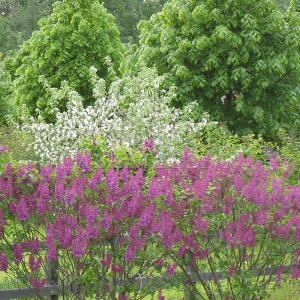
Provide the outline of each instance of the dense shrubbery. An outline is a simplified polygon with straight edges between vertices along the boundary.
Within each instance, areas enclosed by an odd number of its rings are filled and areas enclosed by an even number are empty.
[[[7,122],[7,116],[10,112],[12,104],[9,96],[11,92],[12,87],[11,86],[11,80],[10,75],[4,64],[3,60],[2,59],[2,55],[0,52],[0,126],[6,124]]]
[[[206,127],[215,125],[208,120],[208,116],[204,114],[201,122],[196,123],[191,118],[192,105],[188,106],[183,110],[170,108],[169,104],[175,95],[172,89],[167,92],[161,89],[163,77],[159,77],[153,69],[144,69],[136,76],[126,76],[112,83],[107,94],[104,80],[97,78],[95,69],[91,69],[94,87],[94,97],[97,99],[94,106],[83,107],[82,99],[79,94],[72,90],[66,84],[62,90],[51,89],[52,95],[52,107],[56,114],[56,122],[52,124],[30,120],[29,125],[24,126],[25,130],[29,130],[35,138],[33,147],[38,155],[45,161],[57,161],[68,155],[74,156],[78,150],[80,144],[84,138],[95,138],[99,136],[106,140],[109,148],[114,149],[124,145],[129,151],[141,147],[146,139],[152,139],[158,152],[157,156],[159,160],[175,160],[180,158],[184,146],[195,148],[197,138]],[[56,105],[64,97],[69,99],[66,112],[55,111]]]
[[[293,125],[299,117],[299,67],[300,63],[299,54],[299,14],[294,14],[291,10],[288,16],[279,11],[274,1],[264,0],[223,1],[215,0],[171,0],[162,10],[148,21],[140,24],[141,34],[141,55],[140,59],[148,65],[157,67],[159,74],[165,74],[169,84],[173,84],[178,87],[178,96],[174,104],[182,106],[190,101],[198,101],[199,107],[195,114],[205,111],[218,121],[225,121],[231,130],[240,134],[256,133],[271,138],[275,137],[280,127],[285,124]]]
[[[283,280],[282,274],[287,264],[298,264],[300,222],[299,208],[300,186],[285,184],[291,170],[287,164],[280,165],[275,158],[271,159],[269,167],[263,166],[261,162],[241,156],[230,162],[213,161],[208,157],[197,160],[185,149],[180,163],[171,165],[155,165],[154,172],[149,172],[145,165],[135,166],[117,165],[112,155],[108,168],[103,169],[88,153],[78,153],[75,160],[68,158],[55,166],[50,165],[13,167],[9,164],[0,175],[0,240],[7,245],[0,250],[0,270],[14,273],[20,280],[37,288],[37,296],[41,287],[45,285],[44,270],[49,262],[59,259],[60,282],[64,284],[65,293],[71,293],[78,299],[90,296],[105,299],[135,299],[155,291],[141,284],[142,278],[155,274],[155,270],[170,276],[178,273],[182,274],[183,284],[200,299],[214,299],[219,296],[243,299],[255,299],[266,296],[273,283],[271,279],[275,276],[277,283]],[[200,273],[204,271],[212,272],[213,281],[209,283],[201,280]],[[268,267],[274,267],[275,275],[256,276]],[[224,270],[227,275],[221,282],[215,274],[216,270]],[[299,266],[291,269],[291,277],[295,279],[300,276]],[[152,144],[146,144],[143,151],[152,155]],[[164,283],[157,283],[156,289],[165,288]],[[46,250],[41,248],[41,241],[46,241]],[[195,277],[200,286],[194,283]],[[179,283],[174,276],[175,285]]]

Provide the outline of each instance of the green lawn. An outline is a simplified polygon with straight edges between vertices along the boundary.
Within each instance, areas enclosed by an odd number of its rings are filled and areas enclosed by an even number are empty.
[[[266,300],[295,300],[300,299],[300,280],[296,281],[289,281],[286,283],[282,284],[282,286],[276,290],[274,292],[271,297]],[[166,298],[166,300],[179,300],[184,297],[184,293],[182,287],[176,290],[172,289],[163,291],[163,294]],[[4,289],[15,288],[19,287],[17,283],[8,278],[4,272],[0,272],[0,289]],[[148,296],[143,299],[147,300],[151,300],[152,298],[151,296]],[[157,292],[153,298],[153,299],[157,299]],[[21,298],[24,300],[30,300],[27,298]]]
[[[32,160],[34,161],[38,159],[32,150],[29,146],[29,144],[31,144],[33,140],[32,136],[24,132],[18,130],[14,130],[6,128],[1,128],[0,126],[0,145],[5,145],[9,146],[10,154],[13,160],[18,161],[27,161]]]

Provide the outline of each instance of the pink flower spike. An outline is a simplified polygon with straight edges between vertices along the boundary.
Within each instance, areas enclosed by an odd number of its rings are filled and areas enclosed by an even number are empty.
[[[101,262],[105,267],[109,268],[112,258],[112,256],[113,255],[109,254],[107,255],[105,260],[101,260]]]
[[[157,260],[152,264],[155,266],[162,266],[164,264],[164,260],[163,259],[159,259]]]
[[[278,268],[277,273],[277,277],[276,281],[279,282],[283,281],[282,280],[282,275],[284,271],[284,266],[282,265],[281,264]]]
[[[8,269],[8,260],[6,256],[4,255],[3,254],[1,250],[0,252],[0,271],[2,271],[6,272]]]
[[[298,279],[300,276],[300,268],[296,266],[294,267],[292,267],[291,274],[291,279]]]
[[[0,153],[6,153],[9,148],[8,146],[0,146]]]
[[[279,162],[277,158],[277,157],[272,156],[270,159],[270,160],[269,164],[272,169],[272,170],[276,172],[278,170],[279,166]]]
[[[34,272],[38,271],[40,269],[42,262],[42,258],[40,256],[35,260],[34,256],[32,255],[30,255],[29,260],[29,266],[31,271]]]
[[[116,273],[122,273],[124,268],[121,266],[117,266],[113,264],[112,263],[112,267],[111,267],[113,272]]]
[[[32,277],[29,277],[29,280],[33,287],[37,289],[39,289],[43,287],[44,287],[45,283],[46,283],[46,279],[44,279],[40,280]]]
[[[160,288],[158,296],[158,300],[165,300],[165,298],[162,294],[162,290]]]
[[[228,270],[227,273],[230,277],[234,275],[235,271],[235,266],[231,266]]]
[[[154,149],[154,141],[151,139],[147,139],[144,141],[144,145],[142,149],[144,151],[148,151],[146,150],[153,151]]]
[[[177,265],[175,264],[171,264],[167,266],[167,270],[166,272],[169,276],[173,276],[175,273]]]
[[[28,219],[29,215],[29,211],[27,206],[26,199],[23,197],[22,197],[19,202],[16,206],[16,213],[18,218],[22,221],[26,221]]]
[[[26,244],[28,248],[29,248],[32,253],[38,253],[40,249],[40,242],[38,238],[34,238],[36,239],[28,240]]]
[[[24,243],[20,243],[15,245],[13,250],[14,256],[16,262],[19,263],[22,261],[23,257]]]

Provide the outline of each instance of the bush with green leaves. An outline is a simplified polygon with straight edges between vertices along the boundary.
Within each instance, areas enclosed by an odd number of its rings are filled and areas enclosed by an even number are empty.
[[[290,10],[288,14],[280,12],[275,2],[268,0],[224,0],[171,0],[162,10],[148,21],[141,22],[139,26],[141,31],[140,40],[141,45],[140,54],[140,62],[157,67],[159,74],[166,74],[167,84],[175,84],[178,88],[178,95],[174,104],[180,107],[192,100],[197,101],[199,105],[194,116],[205,110],[215,119],[219,121],[225,121],[232,131],[242,134],[254,133],[261,134],[269,138],[276,136],[279,128],[284,124],[292,125],[299,115],[297,106],[299,102],[300,68],[299,44],[300,40],[299,21],[299,15]]]
[[[11,80],[9,72],[7,70],[1,57],[1,52],[0,55],[0,125],[2,125],[6,124],[7,120],[6,119],[7,116],[10,111],[11,107],[9,99],[9,96],[11,88]]]
[[[299,181],[300,177],[300,140],[299,136],[288,135],[286,131],[282,130],[280,132],[280,143],[278,147],[277,146],[277,150],[281,159],[286,161],[292,165],[293,165],[293,171],[294,171],[291,177],[291,179],[292,183],[297,182]]]
[[[53,121],[53,117],[49,112],[48,100],[50,96],[44,83],[45,79],[51,87],[59,88],[62,81],[67,80],[70,86],[80,94],[84,99],[85,104],[93,102],[92,88],[89,76],[89,70],[91,66],[95,66],[99,76],[110,82],[112,74],[109,70],[110,66],[116,73],[122,58],[123,48],[113,16],[96,0],[67,0],[55,2],[52,15],[39,20],[40,29],[34,32],[29,40],[25,42],[13,58],[6,63],[12,75],[14,87],[14,96],[17,106],[23,103],[27,105],[31,114],[34,114],[37,107],[48,120]],[[64,98],[59,104],[59,109],[64,109],[66,102]]]
[[[47,124],[44,120],[33,119],[23,128],[32,133],[35,139],[34,148],[37,154],[44,160],[57,161],[68,155],[74,156],[78,151],[81,141],[86,138],[95,138],[100,135],[107,143],[109,148],[113,150],[121,146],[134,150],[142,147],[146,139],[153,140],[157,153],[158,161],[180,159],[183,148],[187,146],[194,148],[197,138],[210,122],[207,115],[203,115],[202,121],[197,123],[191,119],[192,105],[186,106],[184,110],[180,110],[170,107],[170,103],[175,96],[174,90],[165,91],[161,89],[164,78],[157,75],[156,70],[144,68],[137,76],[128,75],[112,83],[107,94],[104,80],[97,77],[96,69],[91,68],[91,79],[94,83],[94,96],[97,100],[93,106],[84,107],[82,97],[70,88],[66,82],[62,85],[62,89],[51,88],[48,93],[52,93],[52,97],[49,101],[52,106],[52,113],[56,115],[56,124]],[[57,105],[64,98],[68,98],[67,112],[59,112]]]
[[[250,156],[261,161],[266,162],[272,154],[272,150],[275,146],[270,143],[265,141],[261,136],[256,137],[253,133],[245,136],[231,135],[225,127],[213,125],[206,128],[202,135],[198,138],[197,143],[196,152],[198,156],[203,157],[209,154],[213,159],[230,160],[234,159],[239,156],[242,152],[245,156]]]

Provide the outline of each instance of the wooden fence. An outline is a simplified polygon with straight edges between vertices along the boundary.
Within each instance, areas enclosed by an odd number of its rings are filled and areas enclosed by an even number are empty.
[[[58,295],[61,295],[63,292],[63,287],[58,285],[58,266],[57,262],[53,262],[49,267],[49,274],[47,274],[47,279],[46,286],[40,290],[40,295],[47,297],[47,300],[58,300]],[[165,283],[175,280],[178,282],[178,280],[183,282],[187,278],[182,274],[178,274],[171,277],[166,275],[162,276],[142,278],[136,280],[135,282],[139,285],[151,287],[155,286],[158,289],[163,288]],[[33,288],[18,288],[12,289],[0,290],[0,300],[4,299],[25,298],[33,298],[37,296],[37,290]],[[226,271],[217,271],[213,274],[210,272],[202,272],[195,275],[193,277],[194,282],[207,281],[218,279],[222,279],[226,277]],[[277,267],[269,267],[264,270],[256,273],[257,276],[275,275],[277,272]],[[197,299],[187,290],[185,290],[185,295],[184,299],[188,300],[192,300]],[[285,265],[283,271],[284,273],[289,272],[293,265]],[[187,269],[188,273],[190,271]]]

